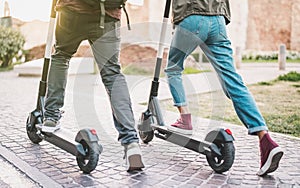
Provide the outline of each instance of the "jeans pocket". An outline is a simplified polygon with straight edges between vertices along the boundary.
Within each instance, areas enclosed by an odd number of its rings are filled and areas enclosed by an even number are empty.
[[[218,16],[219,33],[219,36],[225,39],[228,39],[226,24],[225,19],[223,16]]]
[[[191,15],[187,17],[184,20],[179,23],[179,27],[191,34],[198,34],[200,30],[201,26],[201,20],[199,15]]]
[[[70,33],[75,31],[77,27],[78,23],[79,16],[75,14],[70,13],[66,11],[59,11],[58,14],[58,26],[66,32]]]

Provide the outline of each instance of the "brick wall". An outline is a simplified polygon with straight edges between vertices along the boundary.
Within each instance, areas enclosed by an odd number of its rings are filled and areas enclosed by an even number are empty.
[[[299,21],[299,15],[295,11],[297,10],[299,14],[299,10],[297,5],[297,7],[293,6],[294,2],[300,0],[249,0],[248,3],[249,8],[248,19],[247,40],[246,49],[263,50],[277,50],[279,45],[282,43],[286,44],[288,49],[295,48],[294,40],[300,37],[299,33],[296,32],[292,33],[292,25],[296,25],[292,23],[292,17],[298,17],[298,19],[294,19]]]
[[[295,50],[300,51],[300,0],[293,0],[292,9],[292,18],[291,41],[291,45],[290,43],[291,49]]]
[[[232,23],[228,26],[229,34],[233,44],[233,49],[237,46],[242,47],[242,49],[257,50],[265,51],[278,50],[278,46],[283,43],[287,45],[287,49],[300,51],[300,0],[230,0],[232,12]],[[145,23],[140,25],[138,29],[129,33],[124,28],[123,38],[125,42],[137,41],[130,38],[134,36],[141,41],[157,41],[161,25],[157,24],[153,24],[153,22],[161,22],[165,1],[161,2],[161,0],[144,0],[144,5],[140,7],[128,6],[128,11],[130,15],[130,20],[132,24]],[[125,27],[126,23],[123,16],[122,25]],[[168,33],[167,37],[169,42],[171,36]],[[152,21],[152,25],[148,23]]]

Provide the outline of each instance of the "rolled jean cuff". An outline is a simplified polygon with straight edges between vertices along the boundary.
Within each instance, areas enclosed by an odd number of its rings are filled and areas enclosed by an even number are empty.
[[[187,103],[185,102],[181,102],[183,103],[174,103],[174,106],[178,107],[187,106]]]
[[[256,126],[258,127],[249,128],[248,130],[248,134],[251,135],[258,135],[255,133],[262,131],[268,131],[268,130],[267,126]]]
[[[133,138],[129,139],[131,140],[125,139],[120,140],[122,146],[128,145],[132,143],[139,143],[139,139],[136,137],[137,138]]]

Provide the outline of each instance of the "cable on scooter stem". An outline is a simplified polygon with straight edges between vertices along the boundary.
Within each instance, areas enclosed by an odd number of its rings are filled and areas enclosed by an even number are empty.
[[[49,22],[47,38],[46,42],[46,46],[45,50],[43,68],[42,73],[42,77],[39,86],[39,91],[37,105],[37,109],[40,109],[41,105],[42,102],[43,104],[43,99],[40,98],[43,98],[45,96],[47,85],[47,80],[49,67],[51,55],[52,47],[53,42],[55,25],[56,17],[56,13],[55,8],[57,1],[58,0],[53,0],[52,2],[50,18]]]
[[[46,43],[45,56],[43,57],[48,58],[50,59],[51,53],[52,44],[53,40],[53,36],[55,23],[56,16],[55,7],[57,0],[53,0],[52,5],[51,11],[49,24],[48,31],[47,39]]]
[[[57,0],[53,0],[51,10],[49,25],[48,30],[46,45],[44,57],[48,59],[52,58],[51,57],[51,55],[53,40],[53,36],[55,27],[55,23],[56,15],[55,7]],[[42,75],[47,77],[47,73],[45,74]],[[41,79],[44,81],[46,81],[46,79]]]
[[[161,65],[163,57],[164,46],[166,33],[168,21],[169,19],[169,14],[170,10],[171,0],[167,0],[166,3],[164,13],[163,21],[162,26],[159,43],[157,54],[157,61],[155,69],[154,80],[158,81],[159,76],[160,72]]]

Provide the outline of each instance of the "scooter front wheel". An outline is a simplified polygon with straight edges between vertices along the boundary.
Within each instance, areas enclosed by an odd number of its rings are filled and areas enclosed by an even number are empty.
[[[97,143],[96,142],[92,142],[88,143],[85,141],[83,140],[79,142],[81,143],[86,154],[85,156],[81,155],[80,155],[76,157],[77,163],[80,169],[85,173],[89,173],[95,169],[97,165],[99,157],[98,147],[99,149],[99,147]]]
[[[26,129],[27,135],[32,142],[36,144],[40,143],[43,139],[37,134],[37,129],[35,125],[37,124],[37,118],[34,117],[34,115],[30,114],[29,115],[26,122]]]
[[[221,156],[216,154],[213,152],[212,152],[207,155],[206,156],[208,162],[210,166],[214,171],[218,173],[222,173],[228,171],[231,167],[234,161],[235,152],[235,148],[234,147],[233,142],[229,142],[221,143],[214,142],[221,154]]]
[[[150,142],[150,140],[151,142],[154,136],[154,131],[152,130],[148,131],[139,131],[139,135],[141,139],[143,142],[144,143],[146,144]]]

